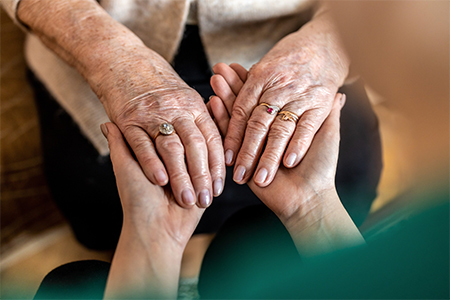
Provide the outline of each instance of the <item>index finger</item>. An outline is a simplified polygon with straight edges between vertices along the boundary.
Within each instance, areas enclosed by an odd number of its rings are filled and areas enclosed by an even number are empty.
[[[234,163],[236,156],[240,149],[244,136],[248,121],[253,110],[257,104],[263,89],[263,85],[249,77],[247,81],[244,84],[234,103],[231,117],[226,137],[224,141],[225,159],[226,164],[230,166]]]

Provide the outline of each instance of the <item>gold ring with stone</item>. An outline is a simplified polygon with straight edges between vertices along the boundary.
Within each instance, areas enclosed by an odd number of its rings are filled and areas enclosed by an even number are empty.
[[[172,134],[176,131],[175,130],[172,124],[165,122],[167,123],[164,123],[160,124],[159,129],[159,131],[155,136],[153,140],[154,140],[160,135],[162,135],[167,136]]]
[[[276,114],[276,113],[281,110],[280,109],[279,107],[274,105],[270,105],[266,103],[260,103],[259,106],[266,106],[267,108],[267,112],[272,115]]]
[[[289,121],[294,121],[296,123],[298,121],[299,117],[295,114],[289,111],[281,111],[277,114],[280,115],[282,120]]]

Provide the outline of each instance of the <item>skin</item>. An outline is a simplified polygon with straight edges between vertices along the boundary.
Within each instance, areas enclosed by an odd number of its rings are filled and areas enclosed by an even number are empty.
[[[335,175],[337,163],[339,144],[339,124],[340,110],[345,102],[345,95],[337,94],[334,99],[331,112],[319,130],[307,154],[300,165],[294,168],[288,168],[281,166],[270,185],[263,188],[259,186],[252,180],[247,183],[258,198],[278,216],[290,233],[302,257],[314,256],[320,253],[327,252],[351,245],[360,244],[364,242],[358,230],[342,205],[335,188]],[[227,132],[226,126],[230,121],[233,103],[246,78],[246,70],[238,64],[219,64],[214,67],[215,74],[211,81],[212,86],[216,94],[211,100],[211,111],[224,136]]]
[[[348,73],[349,62],[339,40],[338,35],[326,11],[318,14],[298,31],[287,36],[278,42],[262,59],[249,70],[246,80],[236,98],[229,123],[229,129],[226,134],[224,144],[226,165],[235,165],[233,179],[240,184],[248,182],[252,176],[256,184],[261,187],[268,186],[272,181],[282,160],[285,167],[291,168],[297,166],[309,148],[315,134],[331,111],[333,100],[338,89],[343,83]],[[297,123],[290,121],[283,121],[275,115],[268,114],[265,106],[258,105],[264,103],[277,106],[282,110],[290,111],[300,117]]]
[[[108,140],[111,151],[111,157],[124,212],[124,225],[112,263],[105,292],[105,298],[140,298],[144,297],[175,298],[182,254],[191,235],[199,221],[204,210],[196,207],[185,209],[178,206],[170,189],[157,186],[148,181],[139,165],[132,156],[118,128],[112,123],[102,124],[102,130]],[[339,138],[339,120],[340,110],[346,99],[338,93],[330,115],[319,131],[303,163],[292,169],[282,167],[269,187],[261,188],[251,182],[249,185],[256,194],[283,222],[291,235],[301,256],[307,257],[353,245],[362,244],[363,240],[338,198],[334,185],[334,176],[336,167]]]
[[[22,0],[18,8],[18,18],[32,30],[42,41],[48,47],[79,72],[87,81],[102,103],[110,120],[116,124],[127,140],[149,180],[155,184],[163,186],[169,182],[178,203],[183,207],[190,207],[196,204],[201,207],[206,207],[211,204],[213,195],[217,196],[222,192],[225,175],[224,155],[220,135],[206,108],[200,95],[181,80],[168,62],[155,52],[144,45],[141,40],[124,26],[114,20],[94,0],[49,1],[45,0]],[[165,121],[173,124],[176,134],[155,137],[159,131],[159,125]]]
[[[140,298],[144,297],[165,298],[176,298],[180,268],[183,251],[203,213],[204,209],[194,206],[188,209],[184,209],[178,205],[172,192],[169,187],[162,187],[152,184],[146,177],[138,162],[132,156],[118,127],[112,123],[102,124],[102,131],[107,138],[110,148],[113,165],[124,214],[123,227],[117,248],[112,262],[105,293],[105,298]]]

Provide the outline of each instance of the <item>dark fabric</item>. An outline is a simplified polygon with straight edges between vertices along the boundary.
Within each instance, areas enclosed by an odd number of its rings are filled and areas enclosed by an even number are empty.
[[[34,88],[40,123],[44,161],[44,170],[53,199],[69,222],[78,240],[87,247],[97,249],[113,249],[117,243],[122,223],[122,211],[109,156],[101,157],[93,146],[80,131],[78,126],[53,98],[46,89],[30,71],[29,78]],[[372,202],[376,196],[376,190],[381,170],[381,146],[377,119],[371,108],[362,84],[358,83],[341,89],[347,94],[347,102],[342,112],[341,146],[336,179],[337,189],[342,201],[356,224],[361,224],[367,215]],[[187,83],[197,89],[204,99],[208,99],[212,92],[209,81],[211,74],[196,26],[188,26],[174,61],[174,68]],[[216,232],[227,218],[235,212],[247,206],[261,203],[246,185],[237,185],[232,179],[233,168],[228,167],[224,193],[219,197],[214,199],[213,203],[206,211],[194,233],[209,233]]]
[[[106,262],[93,260],[72,262],[59,267],[50,272],[43,280],[34,298],[35,300],[42,299],[103,299],[103,296],[109,271],[110,264]]]
[[[368,241],[368,246],[357,247],[321,256],[302,262],[289,235],[278,219],[263,205],[248,207],[230,217],[216,235],[203,260],[198,286],[201,299],[449,299],[449,214],[448,191],[444,192],[439,205],[401,222]],[[59,267],[46,276],[40,286],[35,299],[101,299],[105,285],[109,264],[102,262],[90,261],[72,263]],[[433,199],[423,199],[432,203]]]
[[[257,224],[266,224],[257,229],[246,221],[255,219],[255,210],[244,210],[226,222],[213,241],[204,258],[199,281],[199,296],[204,299],[384,299],[449,299],[449,213],[448,192],[447,190],[439,205],[403,221],[376,237],[367,241],[367,246],[357,247],[321,256],[302,262],[291,254],[296,249],[283,227],[268,224],[275,221],[269,213],[259,213]],[[262,232],[268,229],[267,236]]]

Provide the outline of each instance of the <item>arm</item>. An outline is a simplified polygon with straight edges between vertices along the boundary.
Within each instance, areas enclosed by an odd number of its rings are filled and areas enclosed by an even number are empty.
[[[157,186],[148,181],[139,165],[132,156],[118,128],[112,123],[102,124],[102,130],[107,138],[111,152],[111,158],[124,213],[123,227],[117,248],[113,258],[105,293],[105,298],[176,298],[182,255],[188,241],[197,225],[204,210],[195,206],[187,209],[181,208],[176,202],[170,189]]]
[[[209,115],[200,95],[184,83],[168,63],[158,54],[144,45],[141,40],[125,27],[113,19],[93,0],[48,1],[44,0],[21,0],[18,9],[18,16],[21,22],[25,24],[51,49],[70,65],[77,69],[87,81],[102,103],[111,121],[117,125],[129,143],[149,180],[156,184],[163,186],[170,181],[176,200],[185,208],[197,203],[204,207],[210,205],[213,195],[217,196],[222,192],[225,173],[223,151],[220,136]],[[166,122],[172,123],[177,133],[166,137],[155,137],[159,131],[159,125]]]

